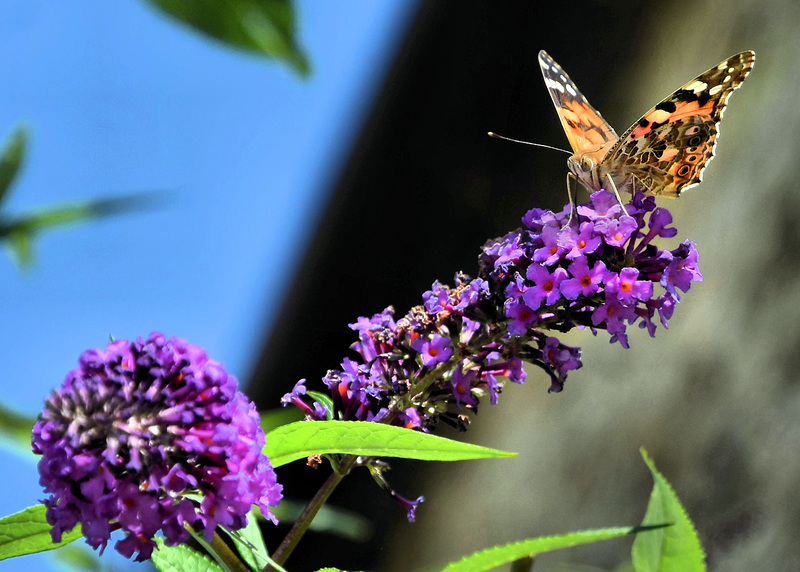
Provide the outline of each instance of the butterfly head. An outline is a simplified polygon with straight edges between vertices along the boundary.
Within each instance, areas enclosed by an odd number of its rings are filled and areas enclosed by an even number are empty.
[[[581,184],[591,191],[602,189],[602,183],[600,179],[600,174],[599,163],[591,153],[581,152],[574,154],[567,159],[567,165],[568,169],[576,178]]]
[[[597,165],[595,161],[589,154],[583,153],[575,153],[567,159],[567,166],[570,172],[580,180],[585,180],[590,177]]]

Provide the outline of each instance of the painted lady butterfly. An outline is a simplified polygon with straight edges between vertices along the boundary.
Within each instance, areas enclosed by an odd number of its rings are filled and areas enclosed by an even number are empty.
[[[713,157],[721,119],[729,96],[742,82],[752,69],[755,57],[753,50],[734,55],[695,78],[656,105],[619,137],[612,128],[588,102],[562,68],[544,51],[539,51],[539,61],[545,82],[573,151],[568,161],[568,169],[590,191],[598,190],[611,181],[618,191],[633,191],[633,184],[651,194],[677,198],[683,190],[698,184],[709,161]]]

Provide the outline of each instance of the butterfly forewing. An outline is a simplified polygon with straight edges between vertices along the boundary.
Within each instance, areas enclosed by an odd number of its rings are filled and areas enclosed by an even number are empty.
[[[624,133],[599,166],[601,180],[607,172],[617,182],[621,175],[633,176],[652,194],[676,197],[684,190],[699,183],[708,163],[714,154],[721,119],[729,96],[742,82],[752,69],[755,56],[753,51],[745,51],[731,57],[700,75],[677,90],[654,107]]]
[[[616,132],[589,103],[566,73],[543,49],[539,54],[539,62],[545,82],[574,153],[591,157],[597,164],[618,139]]]

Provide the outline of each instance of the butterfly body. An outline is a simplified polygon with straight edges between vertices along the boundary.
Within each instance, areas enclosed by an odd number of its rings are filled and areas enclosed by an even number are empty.
[[[638,189],[654,195],[677,197],[684,190],[698,184],[709,161],[713,157],[721,119],[730,94],[739,86],[753,68],[755,52],[747,51],[734,55],[695,78],[657,104],[619,137],[613,129],[589,103],[562,68],[546,52],[540,51],[539,60],[545,82],[574,154],[567,160],[568,170],[588,189],[593,192],[613,185],[617,190],[631,192]]]

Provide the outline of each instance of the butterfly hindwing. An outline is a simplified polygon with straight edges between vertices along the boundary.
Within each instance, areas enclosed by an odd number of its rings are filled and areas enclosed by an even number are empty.
[[[752,69],[755,55],[751,50],[735,55],[708,70],[683,86],[654,107],[624,133],[602,162],[603,170],[612,173],[622,170],[636,176],[652,194],[676,197],[684,190],[699,183],[706,166],[714,154],[721,119],[729,96],[742,82]]]
[[[546,85],[573,151],[587,155],[599,161],[617,141],[618,137],[615,131],[589,103],[566,73],[543,49],[539,54],[539,62]]]
[[[628,137],[622,140],[618,146],[614,148],[600,166],[601,172],[608,172],[616,181],[620,172],[624,175],[623,179],[632,176],[638,181],[641,189],[651,194],[675,197],[686,187],[696,184],[701,180],[703,171],[713,155],[715,141],[718,135],[717,124],[696,114],[673,122],[666,127],[656,128],[646,135],[638,138]]]

